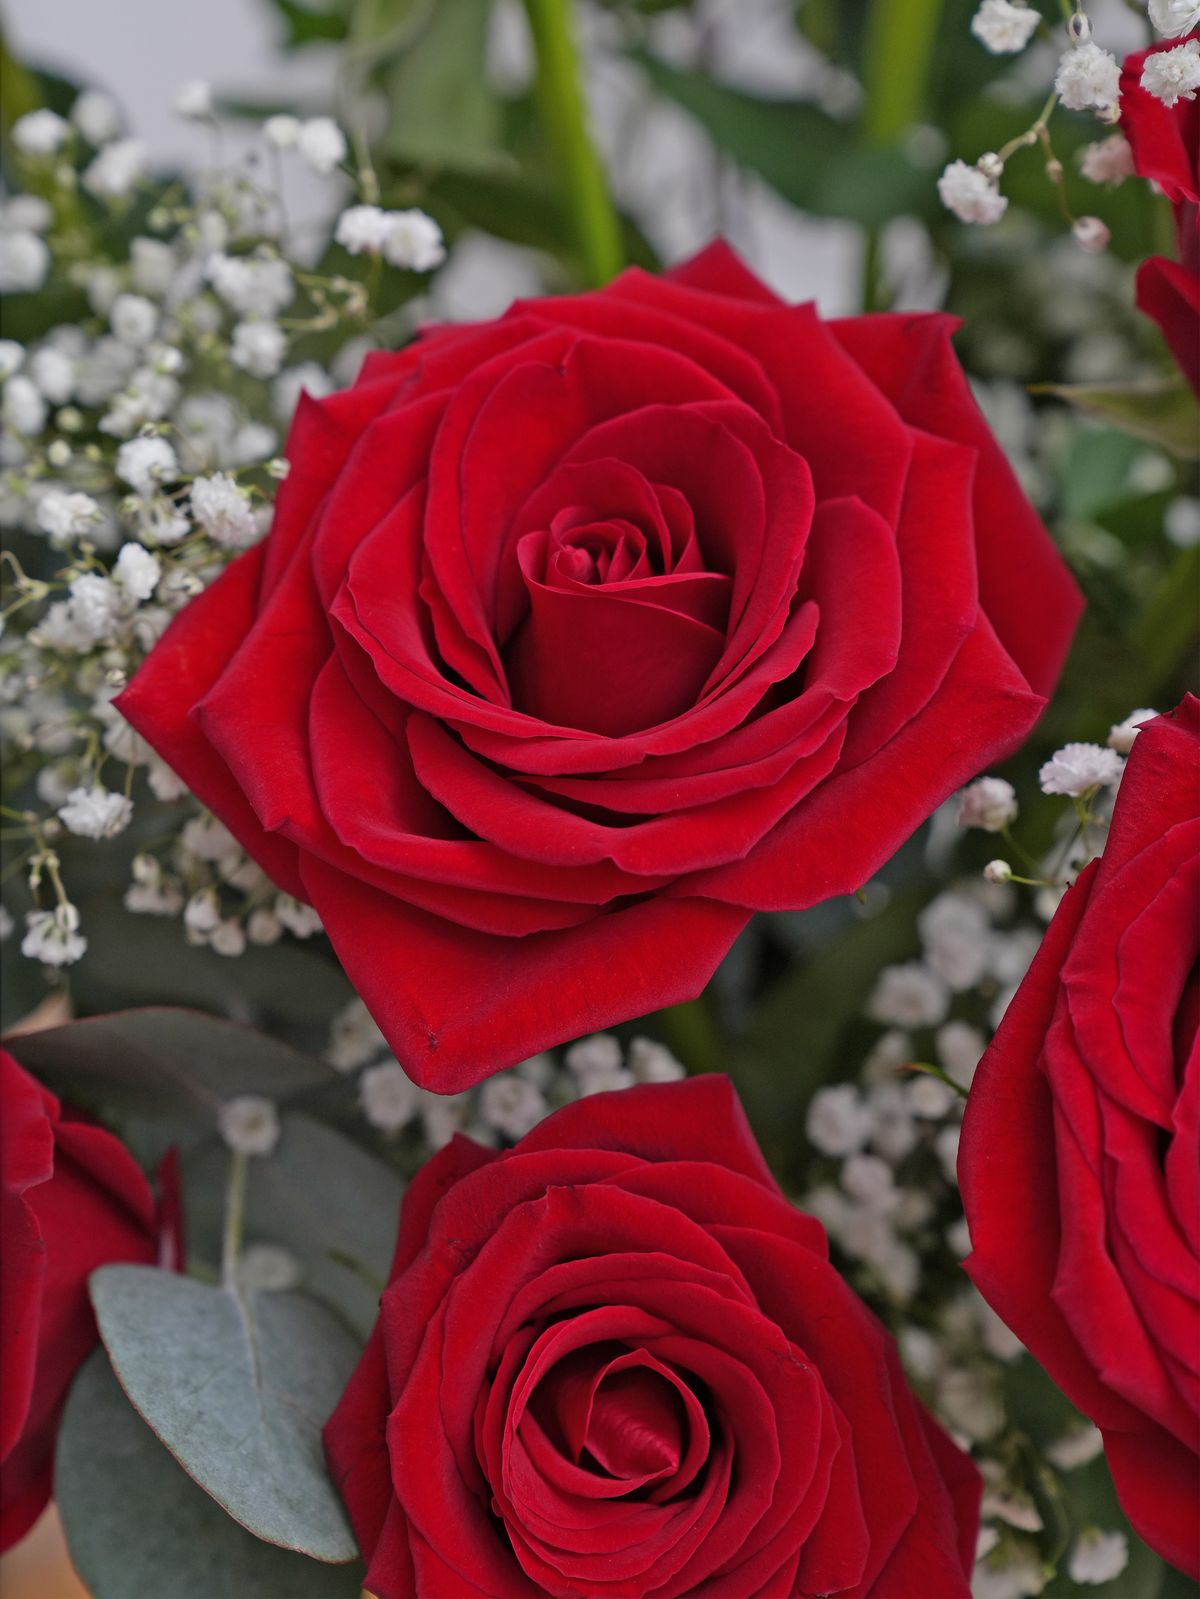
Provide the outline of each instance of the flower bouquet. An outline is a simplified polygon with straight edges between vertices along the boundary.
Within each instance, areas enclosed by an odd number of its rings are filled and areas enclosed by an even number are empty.
[[[5,841],[0,1533],[10,1561],[59,1523],[72,1567],[94,1599],[331,1597],[1013,1599],[1030,1594],[1182,1599],[1200,1577],[1200,985],[1200,701],[1196,696],[1199,39],[1192,0],[1158,0],[1122,24],[1071,6],[807,3],[770,23],[806,74],[804,94],[750,93],[736,40],[750,5],[571,9],[561,0],[302,9],[277,0],[294,48],[337,45],[333,107],[263,107],[246,157],[227,159],[223,127],[252,111],[187,82],[174,109],[213,132],[211,167],[164,177],[106,94],[12,63],[2,203]],[[861,313],[829,315],[780,291],[745,219],[789,202],[794,227],[833,217],[861,253]],[[689,113],[718,205],[681,250],[648,183],[654,119]],[[541,286],[495,314],[451,303],[451,273],[485,239],[505,240]],[[307,244],[288,216],[288,183],[306,170],[336,185],[337,215]]]

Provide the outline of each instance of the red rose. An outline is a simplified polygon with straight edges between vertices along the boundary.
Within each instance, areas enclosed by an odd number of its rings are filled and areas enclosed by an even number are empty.
[[[949,344],[954,321],[936,315],[868,316],[822,326],[811,306],[785,307],[720,245],[662,280],[631,269],[604,291],[519,304],[496,323],[432,330],[402,353],[372,355],[353,389],[298,410],[272,534],[181,613],[118,704],[282,888],[314,904],[347,971],[412,1078],[448,1093],[553,1043],[696,995],[755,908],[798,908],[859,887],[949,791],[1022,740],[1057,677],[1082,601],[977,409]]]
[[[105,1129],[63,1116],[57,1099],[23,1070],[10,1054],[0,1049],[0,1263],[2,1270],[0,1325],[0,1549],[10,1547],[33,1525],[50,1497],[54,1445],[61,1411],[73,1376],[99,1336],[86,1287],[93,1269],[112,1262],[154,1263],[157,1253],[154,1198],[143,1174],[122,1144]]]
[[[1123,776],[1105,852],[1068,892],[974,1079],[962,1131],[957,1170],[974,1250],[964,1265],[984,1296],[1072,1399],[1104,1432],[1107,1456],[1122,1505],[1139,1534],[1173,1564],[1200,1576],[1200,1201],[1196,1131],[1200,1104],[1200,796],[1200,701],[1189,695],[1175,713],[1142,725]]]
[[[711,1076],[587,1097],[557,1112],[504,1155],[459,1137],[420,1171],[405,1195],[395,1259],[376,1329],[325,1434],[327,1455],[369,1565],[366,1585],[381,1598],[617,1599],[821,1595],[940,1599],[969,1596],[981,1484],[975,1469],[908,1391],[891,1338],[830,1265],[822,1226],[787,1203],[767,1170],[727,1078]]]
[[[1172,108],[1140,86],[1145,58],[1154,52],[1179,48],[1184,40],[1169,38],[1124,59],[1120,88],[1121,127],[1131,146],[1138,175],[1158,182],[1175,208],[1178,262],[1157,255],[1142,262],[1136,277],[1136,304],[1160,326],[1167,345],[1192,387],[1200,394],[1200,126],[1200,102],[1195,97],[1178,99]]]

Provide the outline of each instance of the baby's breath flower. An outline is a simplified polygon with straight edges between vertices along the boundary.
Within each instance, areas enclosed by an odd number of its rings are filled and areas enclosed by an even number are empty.
[[[139,235],[130,242],[130,265],[135,286],[142,295],[160,297],[166,293],[174,277],[178,265],[173,247],[162,241]]]
[[[387,228],[382,245],[383,254],[392,265],[418,272],[428,272],[440,265],[447,258],[442,233],[438,224],[420,209],[414,208],[394,213],[385,213]]]
[[[87,938],[77,932],[78,915],[73,906],[63,907],[58,909],[74,912],[74,917],[60,917],[53,911],[30,911],[26,916],[27,931],[21,945],[21,954],[52,966],[70,965],[82,958],[87,948]]]
[[[147,152],[142,141],[135,139],[116,140],[104,146],[83,174],[82,181],[85,188],[97,198],[122,198],[128,195],[144,175]]]
[[[0,293],[24,293],[37,291],[44,281],[50,265],[50,252],[44,241],[30,230],[0,231]]]
[[[1128,1540],[1123,1532],[1117,1531],[1106,1533],[1094,1527],[1081,1533],[1068,1561],[1068,1574],[1074,1583],[1096,1585],[1113,1581],[1125,1568],[1129,1560]]]
[[[298,118],[284,113],[267,118],[263,125],[263,132],[268,142],[280,151],[294,149],[300,135],[301,125]]]
[[[1055,753],[1039,770],[1039,782],[1043,793],[1079,797],[1098,787],[1118,782],[1123,768],[1122,758],[1115,750],[1088,743],[1069,743]]]
[[[1140,81],[1141,87],[1161,101],[1168,108],[1175,106],[1179,99],[1193,100],[1200,85],[1200,40],[1191,37],[1183,44],[1169,51],[1153,51],[1146,56]]]
[[[181,85],[176,92],[173,101],[173,109],[178,116],[190,120],[204,120],[213,116],[211,84],[203,80],[189,80]]]
[[[0,339],[0,382],[5,381],[19,370],[24,360],[25,354],[24,347],[16,341],[9,339]]]
[[[949,1004],[949,992],[943,980],[921,962],[911,961],[883,968],[867,1004],[866,1013],[872,1019],[885,1024],[907,1027],[931,1026],[940,1023],[945,1017]]]
[[[274,317],[290,303],[296,291],[291,269],[286,262],[275,257],[231,257],[219,251],[210,257],[205,274],[218,296],[237,313],[244,317]]]
[[[1046,1453],[1052,1464],[1062,1471],[1070,1471],[1088,1463],[1104,1451],[1103,1433],[1093,1423],[1087,1423],[1067,1433],[1048,1447]]]
[[[66,492],[55,489],[47,492],[39,499],[36,515],[37,525],[51,537],[63,541],[86,534],[101,516],[100,507],[92,497],[80,492]]]
[[[252,320],[238,322],[233,329],[230,356],[232,364],[259,378],[270,378],[279,371],[287,348],[287,336],[276,322],[268,320]]]
[[[147,497],[152,495],[157,485],[175,479],[179,472],[178,459],[172,446],[164,439],[157,437],[131,439],[118,449],[114,469],[117,476],[127,483],[140,495]]]
[[[311,906],[305,905],[288,895],[281,894],[277,897],[274,907],[274,913],[277,918],[295,937],[306,939],[325,930],[318,914]]]
[[[329,175],[347,156],[347,145],[344,135],[333,119],[327,116],[321,116],[304,121],[299,128],[296,140],[296,148],[301,157],[312,170],[322,175]]]
[[[45,345],[34,354],[29,363],[29,374],[44,397],[53,404],[62,405],[72,397],[75,380],[75,363],[64,350],[49,345]]]
[[[982,777],[971,784],[963,791],[957,820],[960,827],[976,827],[991,832],[997,832],[1017,818],[1018,811],[1015,790],[1006,780],[992,777]]]
[[[260,946],[268,946],[278,942],[283,933],[283,927],[273,913],[264,907],[260,907],[251,913],[246,926],[246,933],[251,942]]]
[[[481,1088],[479,1114],[484,1123],[496,1129],[515,1141],[522,1138],[549,1113],[549,1107],[543,1095],[534,1084],[512,1073],[504,1072],[487,1079]]]
[[[215,542],[228,548],[243,549],[256,542],[260,534],[248,494],[230,477],[221,472],[209,477],[197,477],[190,487],[190,502],[195,519]]]
[[[70,132],[70,124],[51,110],[42,107],[21,117],[12,125],[11,139],[23,153],[33,156],[50,156],[59,150]]]
[[[944,206],[965,222],[988,224],[998,221],[1007,208],[1007,198],[1001,194],[995,181],[987,176],[976,166],[970,166],[961,160],[956,160],[947,166],[938,181],[939,195]]]
[[[337,1071],[348,1072],[369,1061],[387,1047],[384,1036],[362,1000],[356,996],[334,1019],[331,1025],[329,1046],[323,1058]]]
[[[1119,100],[1120,66],[1112,55],[1090,41],[1062,54],[1055,82],[1055,88],[1064,106],[1076,110],[1095,108],[1098,112],[1109,113],[1114,112]]]
[[[113,578],[136,600],[145,600],[151,596],[161,577],[162,569],[159,561],[140,544],[129,542],[123,545],[113,569]]]
[[[1092,253],[1099,253],[1106,249],[1111,237],[1110,231],[1100,218],[1092,216],[1085,216],[1077,219],[1072,226],[1072,233],[1077,243],[1085,250]]]
[[[371,1125],[388,1132],[395,1132],[407,1124],[417,1112],[420,1091],[395,1060],[391,1059],[364,1071],[359,1082],[360,1101],[365,1118]]]
[[[158,326],[159,312],[153,302],[143,296],[129,293],[120,293],[113,302],[109,314],[110,324],[113,334],[124,343],[136,348],[146,345],[153,339]]]
[[[1168,37],[1176,37],[1189,32],[1200,23],[1200,0],[1149,0],[1148,9],[1152,23],[1159,33]]]
[[[874,1126],[874,1117],[871,1110],[861,1099],[857,1088],[851,1084],[840,1084],[819,1089],[810,1102],[806,1118],[805,1131],[810,1143],[822,1153],[833,1156],[847,1156],[862,1148],[870,1137]]]
[[[86,141],[94,147],[98,148],[116,138],[120,130],[120,114],[116,103],[106,94],[97,90],[85,90],[76,98],[71,111],[71,120]]]
[[[256,1156],[270,1156],[278,1142],[281,1130],[275,1105],[270,1099],[255,1095],[242,1095],[223,1103],[218,1110],[218,1127],[223,1140],[230,1149],[237,1153]]]
[[[1117,186],[1127,177],[1134,176],[1135,168],[1132,149],[1124,135],[1119,132],[1102,141],[1087,145],[1081,154],[1080,169],[1083,176],[1093,182]]]
[[[1023,4],[1012,4],[1007,0],[983,0],[979,10],[972,19],[971,32],[994,54],[1019,52],[1025,48],[1042,19],[1038,10]]]
[[[215,952],[228,957],[238,957],[244,952],[246,940],[245,932],[239,920],[234,917],[222,921],[212,933],[209,939],[210,946]]]
[[[1152,709],[1142,708],[1133,711],[1121,722],[1112,726],[1106,742],[1109,748],[1124,756],[1129,754],[1142,724],[1156,717],[1159,713]]]
[[[31,437],[41,432],[45,425],[48,413],[48,405],[34,383],[23,375],[19,374],[8,379],[3,386],[3,398],[0,405],[4,421],[18,434]]]
[[[120,794],[105,790],[101,785],[90,789],[77,787],[68,794],[66,802],[57,813],[70,832],[76,835],[98,839],[114,837],[126,827],[131,819],[133,807],[131,801]]]

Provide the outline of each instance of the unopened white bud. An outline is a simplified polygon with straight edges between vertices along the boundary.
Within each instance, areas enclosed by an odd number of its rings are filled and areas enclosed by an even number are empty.
[[[1002,859],[997,859],[988,863],[985,867],[983,873],[984,878],[990,883],[1006,883],[1011,881],[1014,874],[1009,863]]]
[[[1085,250],[1092,253],[1099,253],[1106,249],[1111,237],[1110,230],[1100,219],[1094,216],[1084,216],[1075,221],[1072,231],[1077,243]]]
[[[997,180],[1002,176],[1004,169],[1004,163],[996,152],[986,152],[978,158],[976,165],[978,169],[984,176],[993,181]]]
[[[209,941],[212,949],[222,955],[229,957],[239,957],[245,950],[246,936],[238,918],[230,918],[223,921],[213,932]]]
[[[1084,12],[1077,12],[1068,19],[1066,24],[1067,32],[1073,43],[1080,44],[1085,43],[1091,36],[1092,30],[1090,20]]]
[[[234,1152],[246,1155],[267,1156],[272,1153],[280,1136],[280,1127],[276,1107],[270,1099],[255,1095],[243,1095],[223,1103],[218,1110],[218,1127],[224,1142]]]
[[[180,86],[175,95],[172,107],[178,116],[191,120],[202,120],[212,117],[212,93],[210,84],[202,80],[191,80]]]

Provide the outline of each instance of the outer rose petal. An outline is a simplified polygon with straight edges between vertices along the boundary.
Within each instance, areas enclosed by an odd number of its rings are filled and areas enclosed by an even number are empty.
[[[0,1050],[0,1094],[2,1101],[3,1210],[0,1216],[3,1318],[0,1322],[0,1384],[4,1421],[0,1499],[0,1549],[23,1537],[50,1497],[54,1443],[70,1380],[98,1337],[86,1279],[94,1268],[113,1261],[152,1263],[156,1257],[154,1199],[143,1175],[121,1142],[101,1128],[61,1118],[57,1099],[37,1084],[7,1052]]]
[[[1200,395],[1200,272],[1157,255],[1141,263],[1136,276],[1136,301],[1138,308],[1157,323],[1174,358],[1193,389]]]
[[[675,901],[652,898],[561,932],[533,933],[517,940],[466,929],[409,906],[305,854],[300,861],[306,893],[342,954],[347,973],[386,1035],[395,1040],[410,1077],[439,1093],[455,1093],[519,1059],[585,1031],[599,1030],[629,1016],[688,999],[698,993],[748,918],[748,911],[702,899]]]

